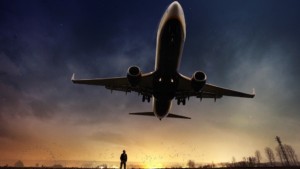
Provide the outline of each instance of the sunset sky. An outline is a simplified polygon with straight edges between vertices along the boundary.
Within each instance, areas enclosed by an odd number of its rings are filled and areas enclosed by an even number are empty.
[[[94,86],[76,85],[70,81],[73,72],[79,78],[125,76],[129,66],[138,65],[144,73],[154,69],[156,36],[159,21],[166,8],[172,1],[153,0],[149,1],[134,0],[128,1],[90,0],[91,1],[67,0],[0,0],[0,165],[9,160],[75,160],[118,161],[123,149],[127,150],[129,162],[139,162],[147,166],[164,166],[167,161],[186,164],[188,160],[193,160],[197,163],[216,162],[231,162],[233,156],[238,161],[253,155],[256,150],[260,150],[263,157],[263,161],[267,161],[264,151],[264,147],[270,147],[274,150],[277,145],[274,136],[280,136],[284,144],[289,144],[296,150],[296,154],[300,157],[300,101],[300,1],[294,0],[225,0],[203,0],[179,1],[185,13],[187,28],[187,36],[180,68],[181,73],[190,77],[197,69],[206,72],[209,83],[245,92],[251,92],[254,87],[256,91],[256,98],[249,99],[224,97],[216,102],[210,99],[201,101],[192,97],[185,106],[177,106],[174,101],[171,113],[192,117],[192,120],[172,119],[164,119],[160,122],[157,118],[129,116],[128,112],[152,111],[152,103],[142,103],[142,98],[135,93],[110,92],[103,87]]]

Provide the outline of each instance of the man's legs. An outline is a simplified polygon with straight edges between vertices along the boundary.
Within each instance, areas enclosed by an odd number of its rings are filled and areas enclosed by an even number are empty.
[[[122,169],[122,168],[124,164],[124,169],[126,169],[126,163],[125,162],[121,162],[120,165],[120,169]]]

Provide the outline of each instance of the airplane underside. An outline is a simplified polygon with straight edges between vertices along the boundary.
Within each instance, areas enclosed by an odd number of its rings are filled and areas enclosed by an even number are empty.
[[[170,113],[173,98],[176,99],[178,105],[185,105],[187,99],[191,97],[195,97],[201,100],[204,98],[210,98],[219,99],[224,96],[228,96],[249,98],[253,98],[255,95],[254,89],[252,94],[245,93],[217,86],[207,83],[207,77],[205,73],[201,71],[197,71],[190,77],[186,77],[178,72],[179,68],[186,35],[186,25],[183,10],[180,4],[175,1],[170,4],[163,15],[159,24],[157,33],[156,50],[155,68],[153,72],[146,73],[142,73],[139,67],[135,66],[128,67],[127,76],[110,78],[82,79],[76,80],[74,73],[72,77],[72,82],[78,84],[105,86],[106,89],[127,92],[135,92],[142,96],[142,102],[153,100],[153,111],[145,112],[129,113],[132,115],[155,116],[160,120],[166,117],[174,118],[191,119],[187,117]]]

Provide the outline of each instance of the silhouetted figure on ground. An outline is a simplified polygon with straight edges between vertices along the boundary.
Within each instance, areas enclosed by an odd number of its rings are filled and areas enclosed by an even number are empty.
[[[122,169],[123,164],[124,165],[124,169],[126,169],[127,155],[125,150],[123,150],[123,152],[120,157],[121,162],[120,167],[120,169]]]

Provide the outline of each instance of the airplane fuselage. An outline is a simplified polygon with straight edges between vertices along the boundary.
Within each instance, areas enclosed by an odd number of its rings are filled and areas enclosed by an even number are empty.
[[[161,18],[157,32],[155,68],[153,72],[143,73],[138,66],[130,66],[127,71],[127,75],[124,77],[100,78],[88,79],[75,79],[75,74],[73,74],[71,79],[73,83],[82,84],[103,86],[112,91],[114,90],[128,92],[136,92],[140,95],[142,95],[142,102],[146,101],[150,102],[150,98],[153,98],[153,112],[140,112],[128,113],[132,115],[155,116],[160,120],[165,117],[174,118],[189,119],[191,118],[169,112],[174,98],[177,100],[177,104],[185,105],[187,99],[191,97],[201,98],[214,98],[215,101],[223,96],[228,96],[249,98],[253,98],[255,95],[255,91],[251,94],[232,90],[207,83],[207,75],[202,71],[195,71],[191,78],[179,73],[179,68],[186,35],[186,27],[184,14],[181,5],[176,1],[171,3]]]
[[[178,72],[185,39],[185,23],[183,11],[181,7],[178,3],[172,3],[166,11],[161,20],[160,23],[157,34],[157,39],[156,56],[154,76],[153,83],[154,88],[153,94],[154,98],[153,103],[153,110],[156,116],[160,119],[168,115],[169,111],[171,107],[172,99],[174,99],[178,84],[179,73]]]

